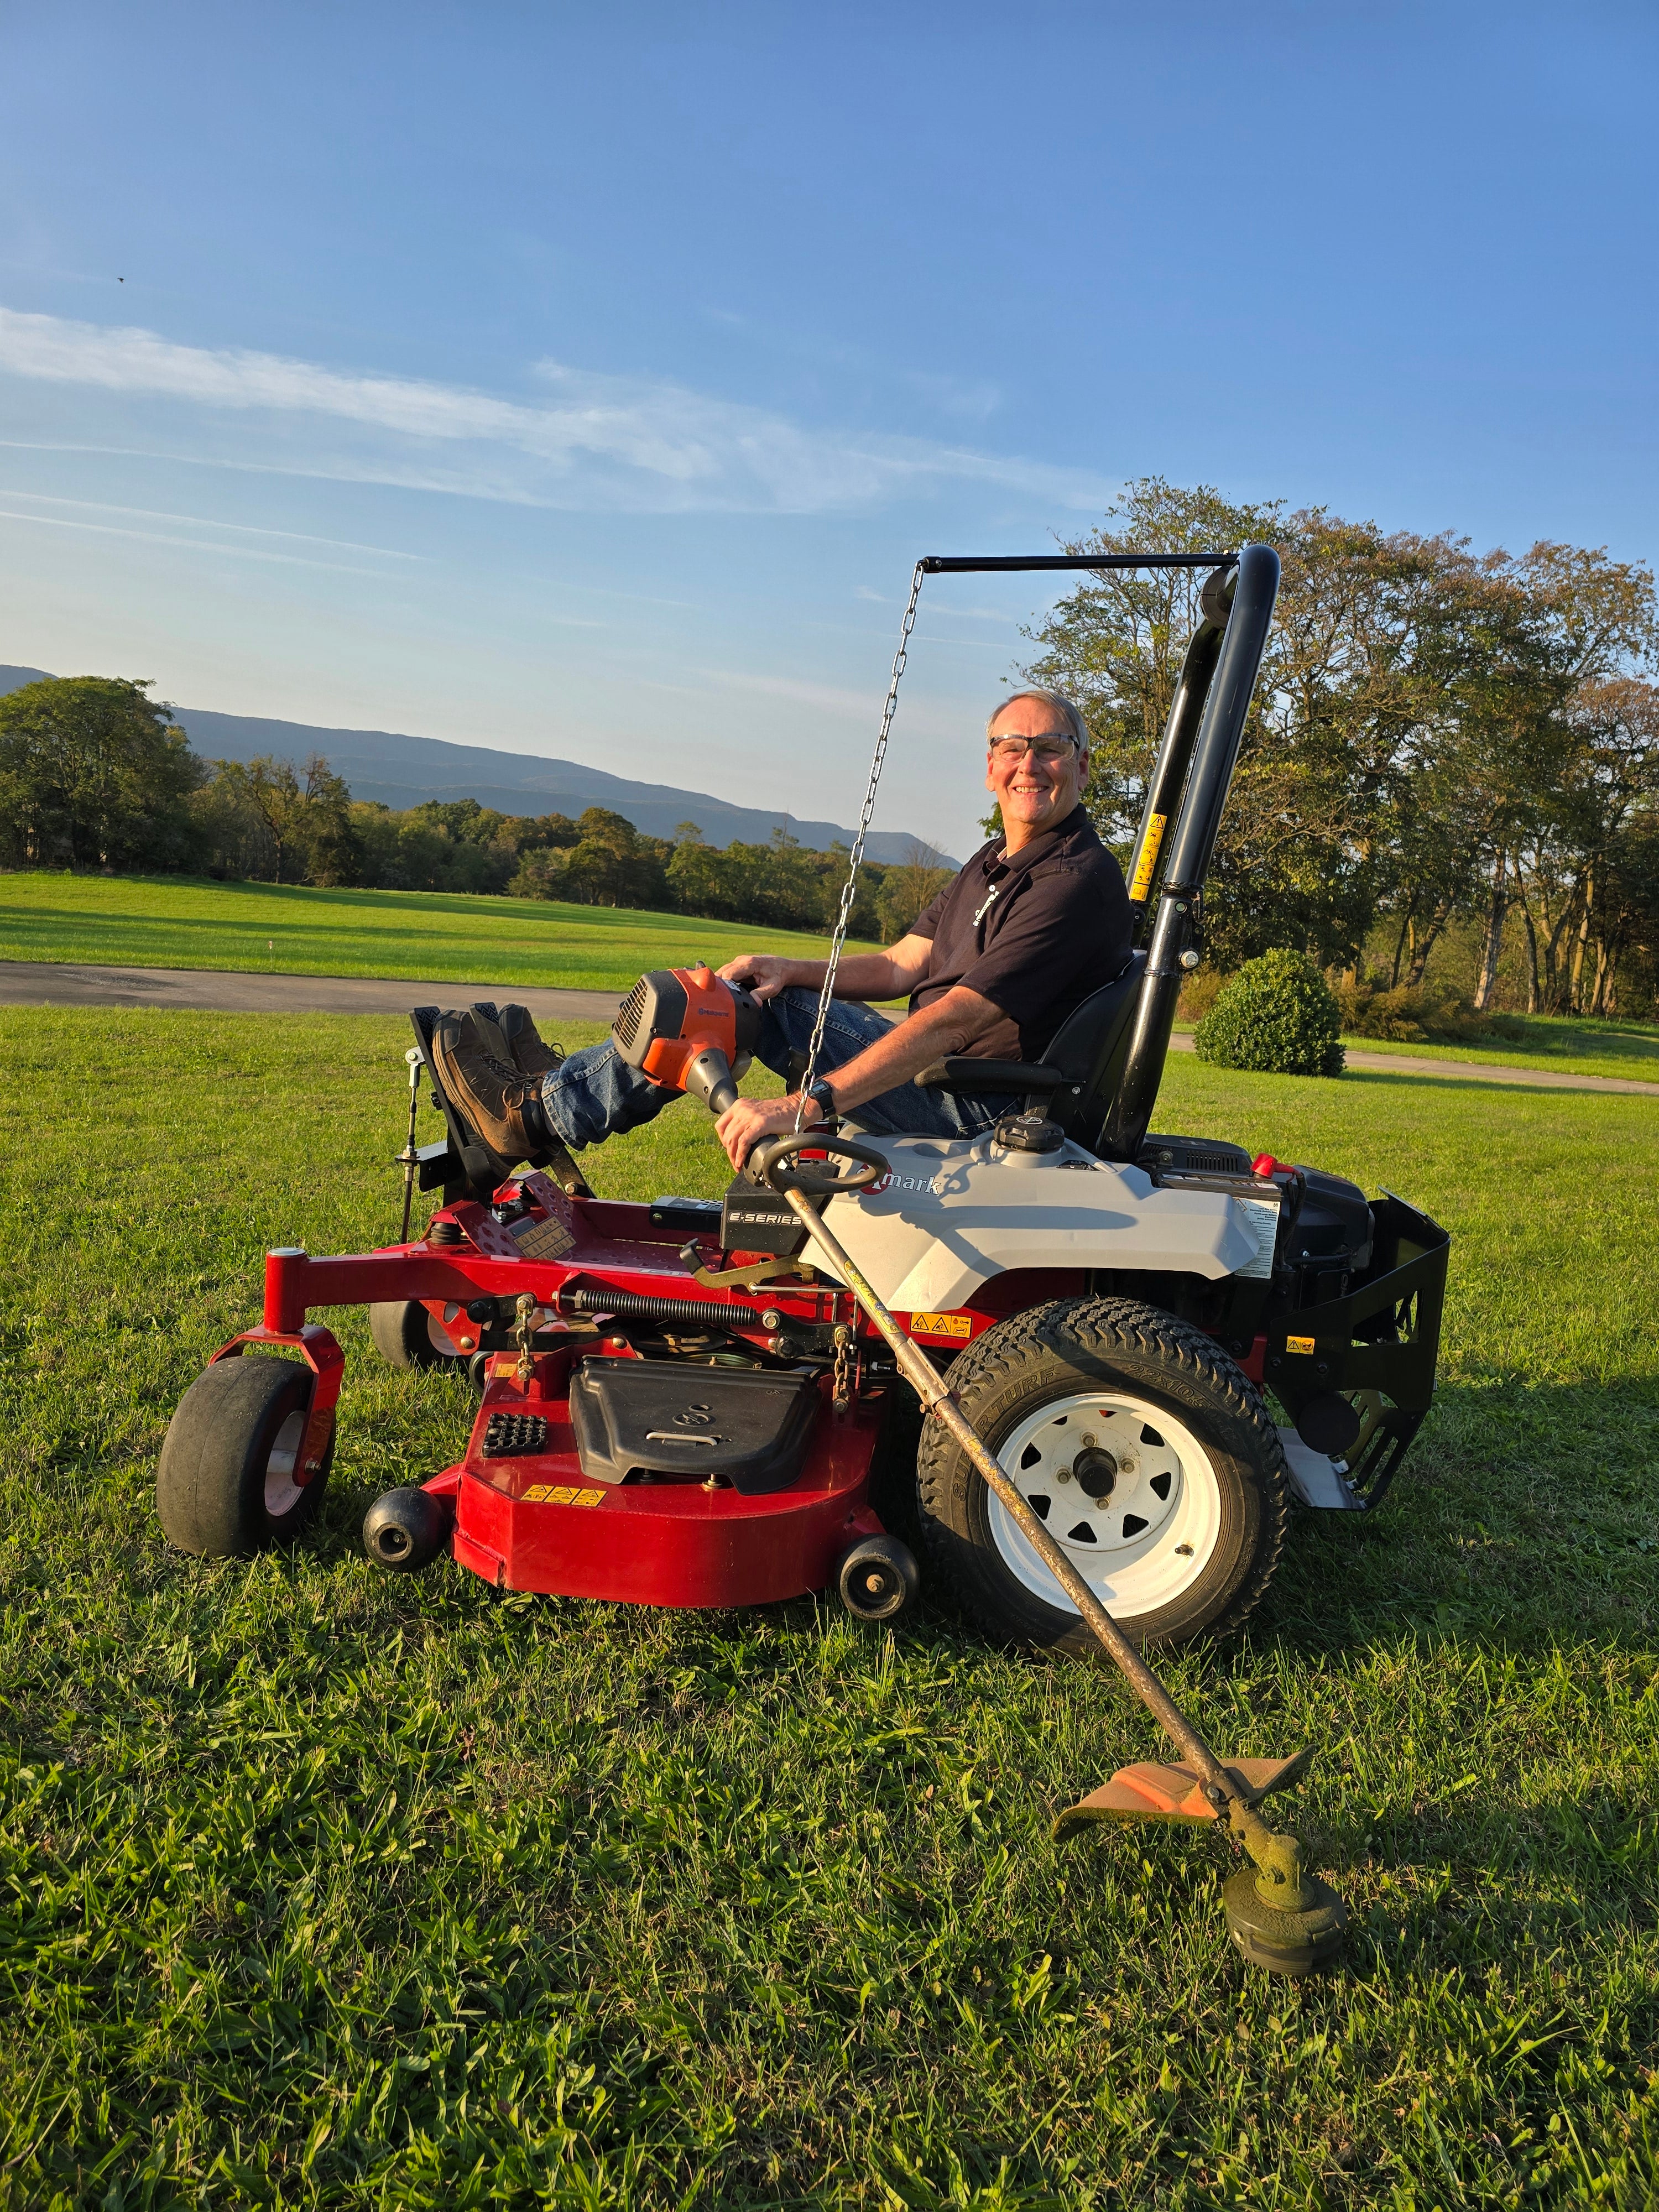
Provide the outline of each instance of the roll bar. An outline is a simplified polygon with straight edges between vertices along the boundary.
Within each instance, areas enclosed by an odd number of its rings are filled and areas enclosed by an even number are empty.
[[[1133,914],[1149,945],[1121,1074],[1095,1148],[1104,1158],[1133,1162],[1145,1138],[1162,1078],[1181,982],[1195,959],[1200,906],[1276,602],[1281,565],[1273,548],[1251,542],[1236,552],[1140,552],[993,556],[923,556],[916,574],[1209,568],[1200,597],[1204,618],[1189,642],[1148,784],[1127,881]]]
[[[1234,564],[1238,556],[1231,552],[1198,552],[1191,553],[1136,553],[1021,556],[922,556],[917,566],[925,574],[1079,571],[1108,569],[1226,568]]]
[[[1150,903],[1162,830],[1152,835],[1154,797],[1168,807],[1180,793],[1180,803],[1152,923],[1147,963],[1140,984],[1122,1077],[1102,1131],[1099,1150],[1107,1158],[1136,1159],[1157,1099],[1181,985],[1197,933],[1199,900],[1212,858],[1273,612],[1280,572],[1279,556],[1270,546],[1251,544],[1240,550],[1235,571],[1212,601],[1188,651],[1148,793],[1137,847],[1137,879],[1143,915]],[[1226,598],[1226,623],[1214,647],[1205,641]],[[1153,845],[1145,884],[1138,882],[1149,843]]]

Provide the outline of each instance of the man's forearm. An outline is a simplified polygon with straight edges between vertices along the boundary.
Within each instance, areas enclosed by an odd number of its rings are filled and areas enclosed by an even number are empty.
[[[909,988],[907,980],[896,976],[894,963],[886,953],[843,957],[837,967],[836,996],[847,999],[885,999],[902,995]],[[820,989],[828,963],[800,961],[789,963],[785,988]]]
[[[837,997],[860,1000],[892,998],[905,994],[909,988],[909,979],[896,973],[894,960],[884,952],[842,958],[836,976]],[[820,963],[816,973],[821,984],[823,968]]]
[[[848,1109],[906,1081],[935,1060],[959,1052],[1001,1018],[1000,1009],[973,991],[958,985],[933,1006],[895,1025],[891,1031],[827,1076],[827,1085],[837,1109]]]

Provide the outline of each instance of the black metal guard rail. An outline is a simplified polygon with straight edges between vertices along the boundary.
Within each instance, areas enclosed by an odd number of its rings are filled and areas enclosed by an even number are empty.
[[[1341,1298],[1322,1302],[1276,1316],[1267,1326],[1264,1373],[1267,1383],[1295,1413],[1315,1395],[1370,1389],[1383,1390],[1402,1411],[1422,1414],[1431,1402],[1449,1263],[1450,1233],[1397,1195],[1387,1194],[1372,1202],[1375,1246],[1383,1267]],[[1412,1334],[1400,1341],[1367,1337],[1362,1324],[1399,1313],[1414,1301]],[[1291,1342],[1312,1347],[1291,1352]]]
[[[1379,1407],[1346,1470],[1349,1486],[1364,1511],[1380,1505],[1432,1401],[1449,1252],[1450,1234],[1395,1193],[1370,1203],[1375,1227],[1373,1273],[1348,1296],[1275,1318],[1267,1329],[1264,1379],[1296,1419],[1306,1402],[1329,1391],[1373,1391],[1392,1401]],[[1395,1331],[1411,1308],[1408,1336],[1365,1339],[1368,1322]],[[1310,1340],[1312,1352],[1289,1352],[1289,1340]]]
[[[1183,553],[1136,553],[1021,556],[924,556],[918,564],[924,574],[1216,568],[1231,565],[1239,556],[1232,551]]]

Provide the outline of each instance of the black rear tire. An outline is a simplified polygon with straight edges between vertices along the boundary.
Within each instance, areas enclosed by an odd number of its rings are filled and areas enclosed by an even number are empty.
[[[949,1378],[968,1418],[1120,1626],[1139,1645],[1170,1644],[1237,1627],[1261,1599],[1278,1562],[1286,1524],[1286,1480],[1280,1439],[1256,1389],[1210,1337],[1161,1310],[1128,1299],[1064,1299],[993,1326],[953,1363]],[[978,1626],[1003,1644],[1078,1656],[1102,1656],[1097,1644],[1006,1510],[945,1429],[929,1420],[917,1459],[925,1543],[934,1567]]]
[[[371,1337],[380,1356],[392,1367],[405,1369],[461,1368],[465,1359],[449,1343],[441,1328],[422,1303],[400,1301],[373,1304],[368,1309]]]
[[[320,1471],[306,1485],[295,1480],[315,1381],[310,1369],[298,1362],[258,1355],[242,1355],[216,1362],[195,1380],[175,1412],[160,1455],[156,1482],[157,1511],[168,1541],[180,1550],[208,1557],[246,1556],[296,1536],[318,1512],[333,1455],[332,1435]]]

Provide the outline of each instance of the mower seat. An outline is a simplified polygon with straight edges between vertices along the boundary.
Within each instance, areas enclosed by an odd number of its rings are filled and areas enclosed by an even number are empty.
[[[1023,1094],[1028,1108],[1041,1111],[1060,1126],[1064,1136],[1092,1151],[1121,1079],[1146,953],[1135,950],[1116,975],[1086,998],[1063,1022],[1039,1062],[1003,1061],[955,1054],[925,1066],[913,1079],[921,1087],[946,1089],[965,1094]]]

